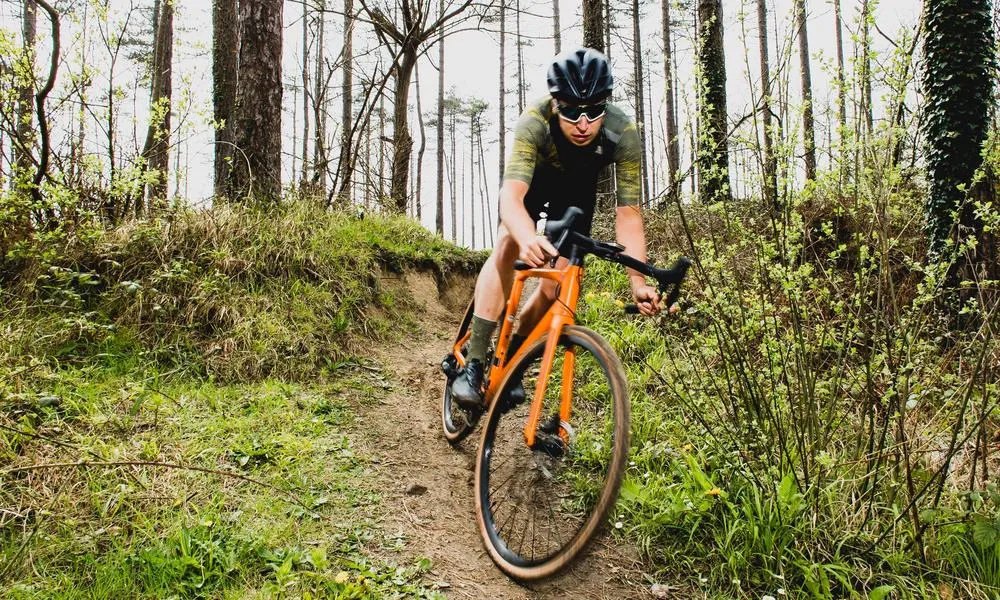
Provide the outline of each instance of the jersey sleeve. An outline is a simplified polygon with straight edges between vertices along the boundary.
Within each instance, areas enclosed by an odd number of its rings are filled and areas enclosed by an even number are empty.
[[[615,151],[614,159],[616,168],[617,206],[631,206],[638,205],[640,201],[640,180],[641,146],[636,126],[630,121],[625,127]]]
[[[532,107],[523,112],[519,118],[515,128],[514,138],[509,157],[506,163],[504,174],[504,180],[515,180],[530,184],[532,180],[538,157],[539,150],[544,143],[547,126],[540,112],[536,108]]]

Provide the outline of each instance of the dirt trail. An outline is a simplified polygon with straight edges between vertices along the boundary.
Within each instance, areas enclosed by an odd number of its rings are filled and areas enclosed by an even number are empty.
[[[541,598],[619,599],[652,597],[643,579],[640,565],[626,551],[599,538],[584,557],[561,576],[527,588],[511,581],[495,567],[483,548],[475,522],[472,489],[478,431],[455,450],[442,438],[439,407],[442,379],[438,365],[464,311],[463,298],[472,287],[471,279],[451,287],[452,294],[439,297],[437,286],[431,276],[411,274],[404,279],[407,290],[425,309],[420,316],[420,335],[387,350],[382,363],[396,383],[379,407],[361,416],[361,422],[371,453],[378,458],[384,493],[383,529],[390,534],[401,532],[406,539],[404,553],[412,557],[429,557],[433,562],[431,579],[450,584],[444,591],[449,598],[518,599]]]

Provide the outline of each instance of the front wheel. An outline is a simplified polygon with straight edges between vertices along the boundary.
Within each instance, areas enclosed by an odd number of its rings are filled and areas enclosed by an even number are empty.
[[[629,446],[630,409],[623,367],[612,348],[601,336],[584,327],[570,326],[560,336],[554,364],[545,390],[543,415],[533,449],[527,446],[523,433],[538,380],[546,340],[536,341],[509,370],[497,397],[509,396],[526,398],[521,404],[499,401],[491,407],[480,443],[475,478],[476,511],[481,535],[488,553],[501,570],[517,580],[535,580],[554,575],[578,556],[599,530],[615,502],[625,470]],[[571,381],[572,410],[568,420],[561,420],[559,414],[561,391]],[[508,393],[523,384],[524,396]],[[567,360],[572,360],[572,368],[564,369]]]

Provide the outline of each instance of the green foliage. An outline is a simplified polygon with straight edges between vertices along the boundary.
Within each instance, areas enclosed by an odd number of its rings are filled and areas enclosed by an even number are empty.
[[[40,323],[35,327],[25,327],[17,349],[7,356],[33,354],[36,359],[88,360],[102,353],[102,348],[114,338],[140,340],[144,358],[166,366],[222,378],[302,377],[330,367],[351,352],[351,340],[379,338],[403,328],[411,305],[393,292],[388,275],[410,269],[432,270],[440,281],[454,273],[466,274],[478,266],[481,256],[455,248],[404,218],[357,218],[343,214],[312,210],[297,204],[266,213],[229,206],[201,212],[183,211],[152,221],[131,223],[109,231],[79,230],[44,239],[36,235],[16,256],[8,255],[7,296],[11,310]]]
[[[649,240],[664,265],[680,252],[697,258],[679,315],[649,320],[623,317],[618,306],[627,299],[627,283],[618,268],[592,261],[579,320],[607,336],[628,368],[633,410],[633,452],[617,513],[624,532],[672,577],[691,572],[698,583],[729,597],[780,597],[779,588],[791,597],[868,598],[992,597],[993,524],[1000,513],[994,504],[964,510],[967,486],[983,486],[981,458],[996,427],[995,303],[985,282],[966,309],[981,329],[953,332],[936,308],[943,293],[943,269],[922,265],[922,229],[912,218],[922,202],[921,192],[887,172],[858,207],[837,206],[824,177],[781,218],[746,204],[683,207],[695,247],[685,247],[675,214],[651,222]]]

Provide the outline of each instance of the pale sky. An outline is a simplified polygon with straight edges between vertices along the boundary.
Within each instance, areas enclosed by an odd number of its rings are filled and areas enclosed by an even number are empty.
[[[174,67],[175,124],[184,123],[180,138],[180,192],[196,205],[210,202],[212,192],[211,71],[211,4],[202,0],[176,0]],[[490,203],[489,214],[495,215],[498,186],[498,87],[499,57],[498,36],[482,31],[464,31],[446,39],[445,84],[463,98],[477,97],[488,102],[484,139]],[[749,112],[753,102],[749,81],[759,88],[755,1],[724,0],[728,109],[733,122]],[[807,11],[815,106],[817,113],[817,143],[822,167],[826,135],[825,114],[836,101],[831,85],[835,58],[833,6],[830,1],[807,0]],[[550,0],[522,0],[522,34],[532,37],[523,48],[527,100],[545,94],[545,67],[553,52]],[[654,114],[651,119],[656,148],[657,189],[663,189],[662,109],[663,85],[660,3],[643,3],[641,28],[644,54],[651,57]],[[791,0],[770,1],[770,33],[772,70],[779,66],[778,47],[786,54],[787,93],[794,104],[799,97],[797,44],[792,36]],[[288,84],[301,82],[301,3],[285,2],[284,79]],[[921,4],[915,0],[882,0],[876,9],[876,21],[888,37],[897,39],[901,27],[916,29]],[[95,101],[105,94],[110,61],[91,9],[86,30],[90,46],[87,62],[94,70],[90,97]],[[689,25],[680,25],[674,34],[679,66],[677,76],[682,109],[679,119],[682,129],[687,119],[684,107],[692,105],[692,58]],[[631,77],[631,63],[625,58],[625,44],[632,44],[630,2],[619,2],[618,28],[609,51],[620,90]],[[147,98],[140,88],[133,103],[129,97],[118,122],[119,136],[130,153],[144,136]],[[432,228],[435,191],[435,132],[428,128],[421,198],[425,224]],[[508,12],[506,147],[517,115],[516,66],[512,14]],[[301,136],[301,98],[293,125],[294,92],[286,86],[283,143],[285,183],[293,181],[291,153],[294,133]],[[437,112],[437,48],[419,63],[422,108],[425,115]],[[579,2],[560,0],[563,48],[581,43]],[[82,23],[63,21],[63,55],[78,71]],[[845,52],[849,61],[851,33],[857,31],[858,0],[843,0]],[[329,15],[326,31],[327,54],[332,58],[342,49],[341,16]],[[19,36],[19,3],[8,1],[0,4],[0,26]],[[120,56],[114,81],[132,96],[136,67]],[[131,6],[151,6],[152,0],[111,0],[113,22],[123,23]],[[374,45],[374,36],[363,26],[355,32],[355,52]],[[339,71],[331,79],[331,114],[339,115]],[[102,133],[94,122],[88,131],[89,149],[99,154]],[[892,45],[874,30],[873,41],[881,62]],[[130,31],[148,29],[146,14],[132,13]],[[48,24],[40,11],[38,33],[40,41],[48,38]],[[58,84],[63,89],[70,85],[70,74],[64,64]],[[672,18],[690,24],[690,17],[675,5]],[[631,102],[620,94],[614,98],[632,114]],[[419,142],[415,117],[411,123],[415,152]],[[459,128],[459,162],[467,161]],[[416,105],[416,88],[411,86],[411,107]],[[446,208],[445,228],[450,231],[450,216]],[[39,48],[45,65],[46,44]],[[176,181],[171,173],[171,192]],[[331,132],[339,123],[327,125]],[[131,140],[137,131],[137,144]]]

